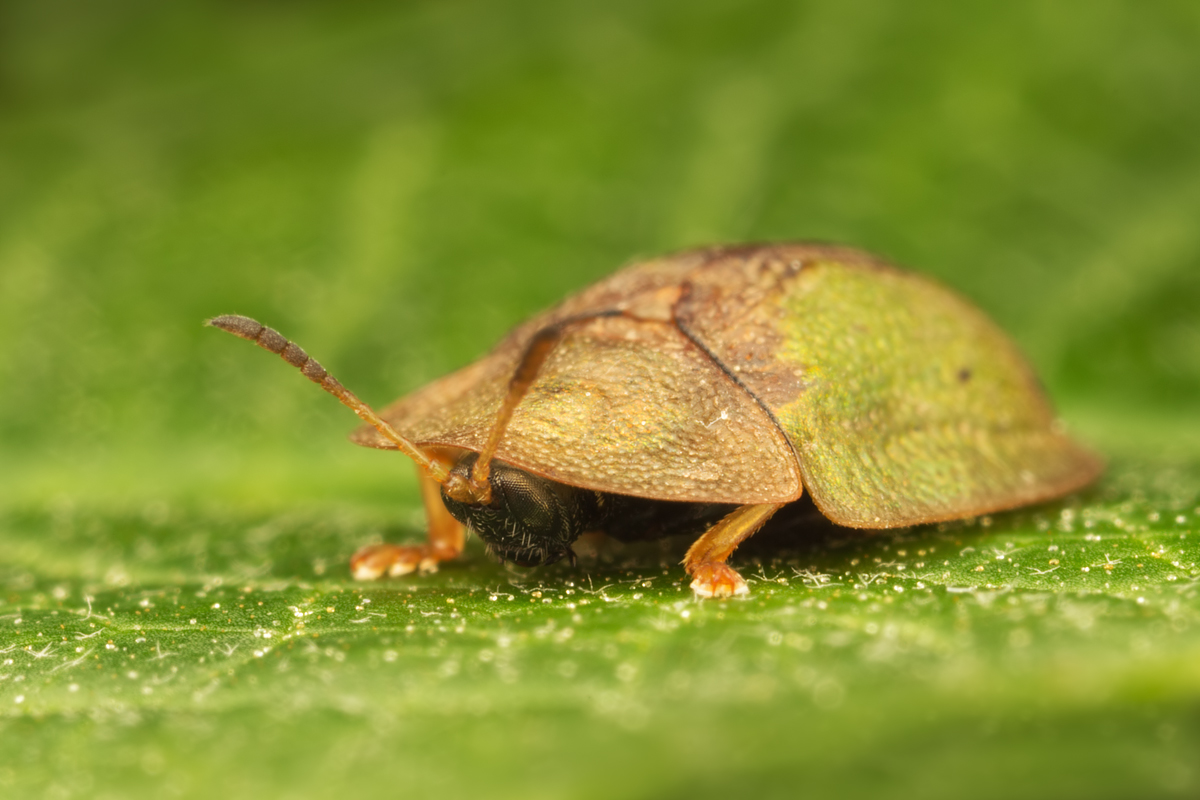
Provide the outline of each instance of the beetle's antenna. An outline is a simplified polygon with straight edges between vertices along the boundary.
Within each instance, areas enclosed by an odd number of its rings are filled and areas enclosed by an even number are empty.
[[[510,381],[507,393],[495,416],[487,439],[471,471],[470,478],[470,491],[485,504],[491,503],[490,463],[496,452],[517,406],[529,391],[539,372],[553,350],[562,341],[569,327],[601,317],[622,316],[624,312],[614,310],[571,317],[539,330],[529,342]],[[447,494],[452,497],[451,490],[447,486]]]
[[[450,473],[450,465],[440,459],[432,458],[413,443],[401,435],[366,404],[346,388],[301,348],[277,332],[251,318],[239,315],[222,315],[205,321],[205,325],[215,327],[252,342],[278,355],[351,409],[362,419],[373,426],[385,437],[397,445],[398,449],[411,458],[436,481],[457,494],[467,493],[474,498],[468,479]]]

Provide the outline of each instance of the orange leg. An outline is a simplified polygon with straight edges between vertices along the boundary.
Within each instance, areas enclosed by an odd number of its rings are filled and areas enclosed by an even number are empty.
[[[423,573],[437,571],[438,562],[455,558],[463,552],[465,541],[464,526],[451,516],[442,501],[440,484],[422,473],[420,477],[420,486],[428,524],[428,540],[426,544],[405,546],[385,544],[365,546],[352,556],[350,566],[354,578],[361,580],[377,579],[386,575],[395,577],[417,571]]]
[[[683,563],[688,574],[694,578],[690,586],[699,597],[727,597],[749,593],[747,583],[737,572],[725,563],[728,558],[741,543],[760,529],[783,504],[741,505],[717,523],[704,534],[689,548]]]

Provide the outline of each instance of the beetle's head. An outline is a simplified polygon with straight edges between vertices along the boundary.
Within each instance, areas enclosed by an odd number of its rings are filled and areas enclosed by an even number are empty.
[[[582,532],[589,518],[587,511],[588,492],[543,478],[499,461],[491,461],[489,479],[493,501],[489,504],[471,504],[458,501],[442,493],[443,502],[451,514],[483,539],[491,552],[503,560],[526,566],[548,565],[566,557],[573,563],[575,558],[571,545]],[[469,453],[458,461],[451,472],[467,478],[478,456],[474,453]]]

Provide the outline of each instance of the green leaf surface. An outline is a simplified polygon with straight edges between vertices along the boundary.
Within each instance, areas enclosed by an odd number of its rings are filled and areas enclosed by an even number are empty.
[[[343,564],[354,533],[382,522],[363,512],[250,515],[158,504],[130,514],[69,508],[8,512],[0,523],[6,560],[0,700],[11,758],[27,767],[1,776],[24,797],[49,778],[68,791],[87,793],[97,782],[150,792],[168,772],[180,793],[200,793],[215,783],[237,793],[379,791],[395,780],[417,791],[555,796],[662,796],[759,785],[783,796],[789,779],[832,789],[853,764],[868,767],[855,781],[950,795],[968,779],[986,781],[977,794],[1000,797],[1016,778],[1036,778],[1045,794],[1173,793],[1193,786],[1200,651],[1200,503],[1194,472],[1116,468],[1108,488],[1051,507],[873,537],[819,525],[782,533],[741,559],[753,592],[745,601],[701,602],[693,598],[676,563],[686,543],[595,552],[580,568],[507,571],[475,553],[435,575],[366,585],[348,581]],[[1009,748],[1016,763],[986,763]]]
[[[411,3],[400,6],[125,2],[106,4],[12,2],[0,7],[0,731],[0,798],[632,797],[1186,797],[1200,794],[1200,402],[1200,18],[1193,3],[1000,4],[754,3]],[[351,415],[266,354],[199,327],[212,314],[252,313],[297,340],[358,395],[380,404],[473,359],[516,322],[636,256],[709,242],[807,238],[844,241],[929,273],[984,307],[1028,352],[1071,430],[1110,458],[1107,475],[1088,491],[1048,505],[944,525],[867,535],[814,518],[752,538],[734,557],[752,595],[732,601],[695,601],[678,564],[689,542],[591,543],[578,565],[525,570],[492,564],[478,542],[435,574],[365,584],[349,580],[347,559],[363,543],[417,541],[424,533],[416,486],[399,456],[346,445]]]

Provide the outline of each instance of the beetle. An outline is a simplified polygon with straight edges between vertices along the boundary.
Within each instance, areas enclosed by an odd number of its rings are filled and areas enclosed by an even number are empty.
[[[486,357],[398,400],[377,414],[293,343],[252,319],[229,314],[207,322],[275,352],[354,410],[367,423],[350,437],[359,446],[401,450],[418,464],[429,533],[425,544],[367,546],[352,557],[352,574],[363,579],[428,570],[462,553],[466,528],[476,532],[495,556],[527,567],[575,559],[572,544],[583,532],[600,531],[624,540],[696,533],[683,564],[699,597],[725,597],[748,593],[746,581],[726,562],[738,545],[806,491],[821,513],[837,525],[866,529],[896,528],[974,516],[1049,500],[1084,487],[1102,473],[1102,460],[1065,434],[1033,372],[1010,339],[980,311],[948,289],[857,249],[823,244],[787,243],[708,247],[631,264],[516,327]]]

